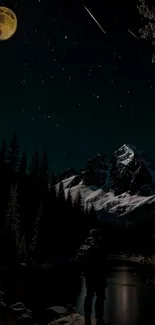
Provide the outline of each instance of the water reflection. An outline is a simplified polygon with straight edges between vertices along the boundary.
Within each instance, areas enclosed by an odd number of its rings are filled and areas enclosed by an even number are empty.
[[[141,283],[139,276],[137,276],[131,268],[121,268],[116,269],[112,272],[107,281],[106,298],[104,309],[105,311],[105,320],[112,323],[114,325],[128,325],[147,324],[149,318],[155,320],[154,306],[155,298],[155,288],[152,286],[148,286]],[[85,283],[83,279],[81,292],[78,298],[77,303],[77,309],[80,314],[84,314],[83,307],[83,302],[85,294]],[[92,316],[96,315],[94,314],[94,304]]]

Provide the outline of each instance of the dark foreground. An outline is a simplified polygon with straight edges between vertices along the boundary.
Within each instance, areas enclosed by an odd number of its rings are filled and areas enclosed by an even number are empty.
[[[9,305],[21,301],[30,309],[33,311],[33,319],[40,324],[45,324],[45,312],[46,308],[55,305],[67,306],[65,305],[70,304],[77,307],[76,308],[77,313],[83,314],[83,303],[85,292],[85,288],[84,279],[81,280],[79,274],[75,272],[74,273],[72,268],[59,266],[55,268],[47,267],[40,269],[33,268],[35,269],[24,268],[18,271],[1,271],[1,289],[7,293],[7,302]],[[134,263],[130,262],[130,263],[116,259],[111,264],[111,271],[107,280],[106,298],[105,305],[105,320],[115,325],[141,325],[155,323],[155,286],[146,284],[148,275],[146,273],[146,268],[142,275],[142,270]],[[93,310],[92,316],[94,316],[94,308]],[[155,274],[153,270],[151,275]]]

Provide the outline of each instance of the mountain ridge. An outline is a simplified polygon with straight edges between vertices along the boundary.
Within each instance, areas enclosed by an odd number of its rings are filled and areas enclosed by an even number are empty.
[[[79,173],[72,171],[69,178],[65,172],[65,178],[62,180],[66,198],[70,190],[73,201],[79,191],[82,198],[82,203],[84,206],[89,208],[93,203],[98,219],[104,222],[109,222],[121,224],[126,224],[138,222],[147,217],[151,217],[154,215],[155,203],[155,165],[143,151],[137,150],[135,146],[127,144],[124,144],[115,151],[111,159],[109,159],[105,154],[99,154],[89,159],[84,169]],[[59,183],[56,186],[58,189]]]

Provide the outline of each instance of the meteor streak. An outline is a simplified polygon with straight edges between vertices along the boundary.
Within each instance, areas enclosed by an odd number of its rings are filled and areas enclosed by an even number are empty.
[[[96,19],[88,9],[83,3],[84,8],[86,9],[89,14],[93,19],[102,31],[107,37],[107,33],[106,32],[99,23]]]
[[[137,39],[139,40],[139,39],[132,31],[128,29],[128,32]]]

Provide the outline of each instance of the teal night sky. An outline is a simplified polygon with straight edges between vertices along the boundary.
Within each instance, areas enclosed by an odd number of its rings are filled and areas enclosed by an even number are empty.
[[[100,152],[111,154],[113,149],[125,143],[135,144],[139,149],[143,149],[155,157],[155,67],[151,62],[151,46],[143,41],[138,40],[128,33],[128,27],[137,35],[140,27],[140,18],[132,0],[128,11],[125,6],[116,6],[116,1],[110,1],[106,6],[98,0],[94,6],[92,1],[84,1],[86,5],[107,32],[107,38],[79,1],[59,1],[55,1],[37,0],[31,0],[29,6],[27,0],[5,0],[0,4],[13,9],[18,19],[18,29],[16,33],[10,40],[0,43],[0,138],[9,142],[15,130],[17,132],[21,149],[25,148],[29,158],[37,147],[41,151],[43,147],[47,147],[50,164],[50,168],[57,172],[66,168],[71,167],[78,169],[84,166],[88,158]]]

